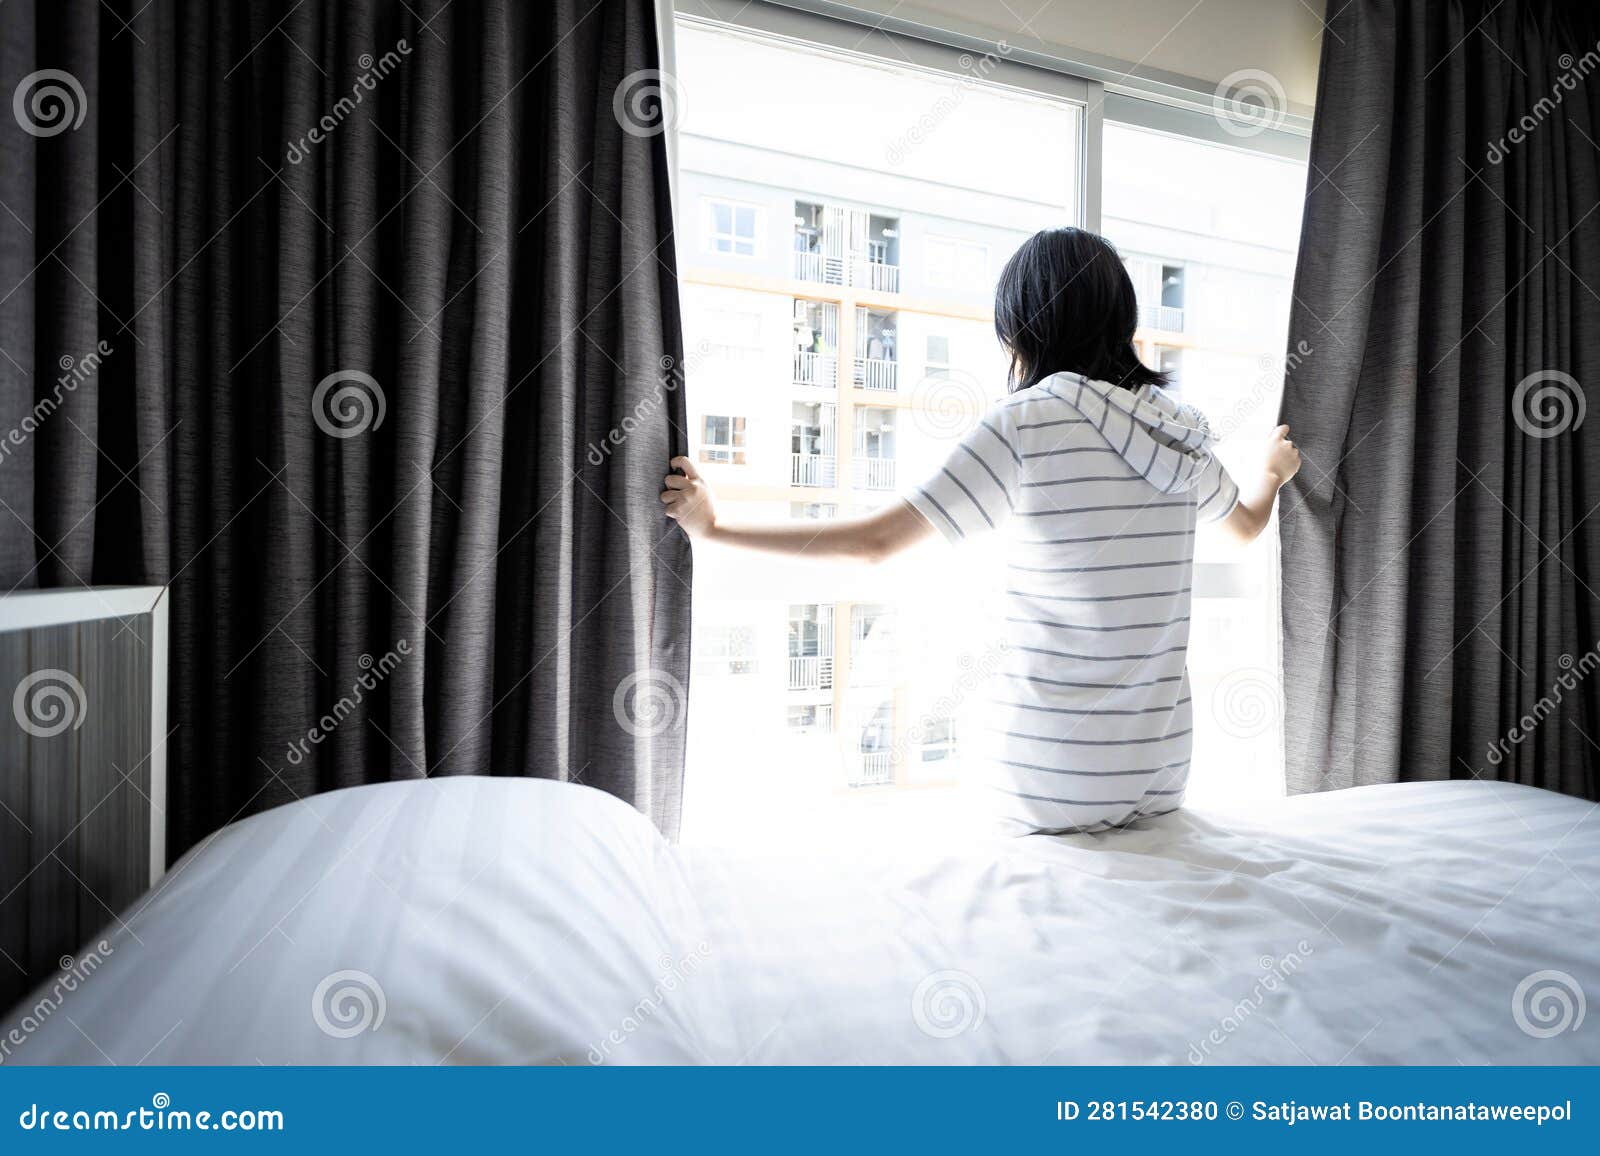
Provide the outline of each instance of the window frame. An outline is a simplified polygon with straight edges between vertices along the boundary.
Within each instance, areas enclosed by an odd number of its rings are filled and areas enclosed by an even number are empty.
[[[746,452],[749,447],[748,417],[740,415],[706,412],[701,415],[701,438],[697,453],[698,460],[703,464],[746,466]],[[728,424],[728,442],[714,441],[710,438],[710,422],[723,421]],[[726,453],[726,457],[716,455]]]
[[[1130,126],[1188,141],[1309,163],[1310,115],[1290,110],[1282,126],[1243,137],[1225,127],[1226,109],[1218,110],[1213,86],[1165,74],[1152,79],[1147,70],[1091,67],[1040,41],[1027,48],[1003,45],[979,29],[950,27],[956,20],[907,8],[883,18],[825,0],[674,0],[678,21],[723,31],[745,32],[897,69],[910,68],[935,73],[962,84],[974,79],[973,60],[979,52],[999,57],[996,67],[977,83],[1075,105],[1078,110],[1075,217],[1063,214],[1063,222],[1103,232],[1104,134],[1107,124]],[[1238,598],[1256,583],[1248,563],[1195,562],[1194,598]],[[901,231],[898,264],[905,268],[914,249],[934,239],[952,243],[951,285],[939,287],[961,293],[961,243],[982,246],[986,276],[993,274],[991,245],[944,234],[907,235]],[[722,253],[712,248],[709,210],[704,210],[706,248],[716,257],[734,257],[740,262],[767,257],[765,205],[748,205],[755,210],[756,254]],[[848,201],[797,187],[792,190],[797,201]],[[843,745],[858,746],[862,736],[845,744],[850,723],[842,713],[832,721]],[[846,419],[842,412],[833,415],[830,432],[836,440]],[[847,657],[853,673],[862,655],[862,647],[853,644]],[[1191,289],[1185,268],[1184,308],[1190,307]],[[835,352],[841,359],[853,356],[842,340]],[[701,197],[701,201],[740,204],[727,197]],[[915,355],[896,344],[897,360]],[[791,410],[791,440],[800,428]],[[841,476],[835,486],[847,491],[850,480]],[[820,433],[816,440],[819,450],[827,435]],[[877,686],[869,677],[862,687]],[[827,422],[819,408],[818,423]]]
[[[714,256],[736,258],[741,260],[758,261],[765,257],[765,206],[759,203],[715,196],[701,196],[704,252]],[[738,215],[740,209],[751,210],[752,230],[749,240],[752,250],[748,253],[739,252],[737,246],[742,238],[737,229]],[[729,208],[732,231],[723,234],[716,226],[715,209],[724,206]],[[729,239],[732,247],[725,249],[716,247],[718,240],[725,237]]]

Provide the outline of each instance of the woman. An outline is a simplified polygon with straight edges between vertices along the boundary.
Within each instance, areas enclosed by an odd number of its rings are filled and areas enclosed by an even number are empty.
[[[692,538],[782,554],[878,562],[937,532],[951,542],[1002,535],[1008,564],[1003,628],[1007,664],[991,707],[985,764],[1004,803],[1002,818],[1013,832],[1097,830],[1177,809],[1183,799],[1192,742],[1192,704],[1186,671],[1195,531],[1200,522],[1217,522],[1239,542],[1253,541],[1267,524],[1279,489],[1298,471],[1299,455],[1283,426],[1272,433],[1261,470],[1242,491],[1212,453],[1213,439],[1202,415],[1166,392],[1164,376],[1140,363],[1132,344],[1137,310],[1136,295],[1119,256],[1107,240],[1067,227],[1038,233],[1021,246],[1000,275],[995,304],[996,334],[1010,357],[1009,398],[991,410],[931,478],[877,511],[854,518],[801,524],[733,525],[718,517],[710,489],[687,457],[674,458],[661,497],[667,512]]]

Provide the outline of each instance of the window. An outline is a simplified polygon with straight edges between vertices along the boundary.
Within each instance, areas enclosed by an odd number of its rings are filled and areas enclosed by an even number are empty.
[[[754,629],[748,626],[713,625],[709,627],[696,627],[696,671],[709,675],[752,675],[758,672]]]
[[[898,410],[873,406],[860,406],[855,409],[855,485],[857,489],[874,490],[893,490],[897,482],[896,457],[895,449],[898,418]]]
[[[833,730],[833,717],[831,704],[808,704],[788,707],[786,714],[788,730],[798,734],[831,734]]]
[[[949,337],[928,334],[925,346],[925,374],[929,377],[948,377],[951,370]]]
[[[1161,269],[1161,305],[1168,308],[1182,309],[1184,304],[1184,271],[1181,265],[1163,265]]]
[[[938,288],[962,290],[972,292],[986,292],[992,288],[989,276],[988,245],[945,237],[931,236],[926,241],[927,273],[929,284]]]
[[[721,200],[707,201],[707,247],[713,252],[755,257],[757,251],[759,210],[756,206]]]
[[[745,464],[745,446],[746,418],[740,417],[706,415],[703,420],[702,437],[699,460],[706,463]]]
[[[884,702],[875,708],[859,731],[856,742],[857,757],[849,777],[850,787],[867,787],[888,785],[893,783],[895,767],[894,735],[895,731],[895,716],[892,704]]]
[[[1258,460],[1256,446],[1276,423],[1306,167],[1298,161],[1108,121],[1103,136],[1103,231],[1126,255],[1140,301],[1140,325],[1145,356],[1180,383],[1183,400],[1203,410],[1221,440],[1219,455],[1237,473]],[[1240,684],[1282,696],[1277,683],[1277,613],[1274,548],[1265,540],[1243,553],[1208,534],[1199,535],[1189,658],[1196,730],[1188,798],[1195,802],[1281,793],[1280,734],[1282,709],[1269,706],[1266,726],[1226,729],[1228,695]],[[1157,339],[1176,332],[1184,334],[1182,347]],[[1170,181],[1174,172],[1186,174],[1181,184]]]
[[[789,653],[791,657],[807,657],[816,656],[831,648],[832,642],[831,638],[833,610],[832,605],[801,604],[791,606],[789,612]]]
[[[1167,375],[1172,386],[1180,391],[1182,386],[1182,359],[1183,351],[1180,347],[1159,345],[1156,348],[1157,368]]]
[[[743,352],[760,350],[762,343],[761,313],[751,310],[737,310],[725,308],[712,308],[704,311],[699,320],[704,339],[708,344],[721,350]]]
[[[790,514],[792,519],[823,520],[837,517],[838,507],[836,503],[795,502],[790,504]]]
[[[954,757],[956,749],[956,725],[953,719],[945,718],[932,721],[923,728],[920,747],[920,758],[923,763],[941,762]]]

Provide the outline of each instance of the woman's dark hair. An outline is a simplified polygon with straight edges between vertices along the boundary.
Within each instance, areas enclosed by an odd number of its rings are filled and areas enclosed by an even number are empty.
[[[995,326],[998,339],[1010,356],[1009,389],[1022,390],[1058,372],[1070,372],[1133,390],[1147,384],[1166,385],[1167,376],[1141,363],[1132,343],[1137,321],[1137,301],[1132,283],[1116,249],[1102,237],[1074,227],[1040,231],[1023,243],[1003,268],[996,290]]]

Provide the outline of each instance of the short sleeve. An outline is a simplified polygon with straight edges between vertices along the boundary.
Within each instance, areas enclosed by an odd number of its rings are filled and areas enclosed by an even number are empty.
[[[1003,404],[991,409],[954,448],[938,471],[904,493],[903,498],[949,541],[959,541],[995,530],[1011,516],[1017,498],[1021,468],[1018,434],[1008,406]]]
[[[1231,513],[1238,500],[1238,487],[1214,453],[1209,453],[1195,488],[1198,503],[1197,512],[1198,520],[1201,524],[1217,521]]]

